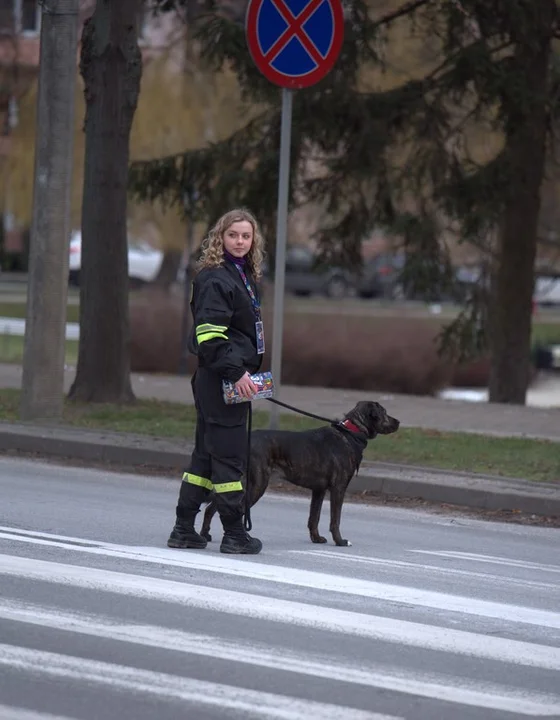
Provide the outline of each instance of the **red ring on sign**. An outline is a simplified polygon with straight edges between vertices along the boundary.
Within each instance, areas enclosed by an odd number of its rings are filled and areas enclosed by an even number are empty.
[[[290,76],[275,70],[262,52],[257,31],[259,14],[264,0],[250,0],[246,17],[246,36],[250,53],[258,69],[269,81],[281,87],[292,89],[300,89],[312,86],[318,82],[330,72],[337,59],[342,47],[344,36],[344,13],[342,3],[338,0],[322,0],[328,3],[331,9],[333,21],[333,29],[331,43],[325,58],[320,61],[317,68],[301,76]],[[295,35],[292,34],[285,44]],[[320,55],[318,49],[316,54]]]

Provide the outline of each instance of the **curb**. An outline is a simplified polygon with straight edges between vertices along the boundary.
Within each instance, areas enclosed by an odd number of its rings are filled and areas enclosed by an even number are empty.
[[[365,463],[359,474],[352,480],[349,489],[355,493],[372,493],[425,500],[431,502],[462,506],[484,510],[503,511],[516,511],[543,516],[560,516],[560,486],[546,483],[538,483],[510,478],[463,473],[450,473],[439,470],[401,466],[390,467],[382,463]]]
[[[486,510],[518,511],[543,516],[560,516],[560,485],[531,482],[509,478],[446,471],[435,469],[364,461],[357,476],[353,478],[348,489],[349,494],[357,495],[372,494],[430,501]],[[38,426],[0,423],[0,454],[30,454],[63,459],[72,459],[131,468],[153,468],[181,474],[192,449],[192,443],[181,445],[168,439],[113,432],[99,432],[54,426]]]

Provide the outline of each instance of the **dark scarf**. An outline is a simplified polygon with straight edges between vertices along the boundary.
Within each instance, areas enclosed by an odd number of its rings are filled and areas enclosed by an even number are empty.
[[[239,258],[234,256],[230,253],[224,248],[223,253],[225,258],[234,264],[240,267],[245,271],[246,263],[246,257]]]

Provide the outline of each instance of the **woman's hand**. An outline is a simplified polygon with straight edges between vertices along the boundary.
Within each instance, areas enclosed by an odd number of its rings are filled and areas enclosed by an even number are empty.
[[[235,384],[236,389],[238,390],[242,397],[244,397],[250,400],[254,397],[258,389],[257,387],[251,379],[249,372],[245,372],[245,373]]]

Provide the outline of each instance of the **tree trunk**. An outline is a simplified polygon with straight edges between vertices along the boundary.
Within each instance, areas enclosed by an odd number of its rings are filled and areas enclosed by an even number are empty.
[[[68,247],[70,231],[70,190],[72,182],[72,162],[74,131],[74,106],[76,75],[76,54],[78,35],[78,0],[48,0],[43,5],[40,50],[39,83],[37,101],[33,213],[29,259],[29,274],[21,404],[21,420],[35,420],[61,417],[63,408],[65,339],[68,276]]]
[[[547,99],[552,27],[555,9],[553,0],[545,0],[532,25],[520,26],[513,71],[521,88],[517,88],[516,114],[506,136],[506,154],[509,160],[509,177],[511,184],[504,211],[500,236],[499,256],[494,277],[490,334],[491,364],[489,391],[490,402],[525,405],[530,373],[531,316],[540,201],[540,190],[544,175],[547,138]]]
[[[182,251],[171,250],[167,250],[164,254],[162,262],[159,270],[151,285],[155,286],[166,291],[169,291],[170,287],[177,279],[179,269],[183,255]]]
[[[83,29],[80,68],[84,80],[86,105],[85,131],[86,135],[83,206],[82,211],[82,262],[80,284],[80,340],[77,375],[70,391],[70,398],[88,402],[128,402],[134,400],[130,379],[127,229],[127,181],[129,161],[129,137],[138,98],[142,68],[142,60],[137,40],[136,20],[143,0],[97,0],[95,12]]]

